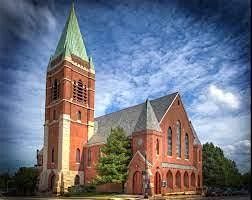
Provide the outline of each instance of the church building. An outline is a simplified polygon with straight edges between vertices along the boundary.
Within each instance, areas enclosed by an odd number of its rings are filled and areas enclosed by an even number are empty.
[[[173,193],[196,193],[202,189],[202,146],[185,110],[180,94],[176,92],[153,100],[148,99],[143,103],[95,118],[94,113],[95,107],[94,103],[95,95],[95,68],[91,58],[87,54],[73,4],[54,54],[50,59],[47,70],[46,79],[45,117],[44,130],[44,141],[43,148],[37,153],[38,165],[41,169],[39,179],[39,192],[46,192],[50,191],[56,193],[64,192],[73,185],[88,185],[97,177],[96,165],[101,154],[100,149],[105,144],[111,128],[122,127],[132,142],[132,152],[133,156],[128,166],[128,176],[125,186],[125,192],[129,194],[143,194],[146,187],[149,195]],[[106,190],[108,191],[113,186],[108,186]]]

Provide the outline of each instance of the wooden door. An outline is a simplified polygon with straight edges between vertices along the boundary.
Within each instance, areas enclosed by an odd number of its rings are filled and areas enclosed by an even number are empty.
[[[142,182],[142,176],[140,172],[138,171],[136,171],[133,176],[133,194],[142,194],[143,183]]]
[[[159,173],[160,172],[156,172],[155,177],[155,189],[154,187],[155,191],[155,194],[161,194],[161,177]]]

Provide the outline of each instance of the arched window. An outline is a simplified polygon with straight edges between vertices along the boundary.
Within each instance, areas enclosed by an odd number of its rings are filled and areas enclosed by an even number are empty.
[[[184,175],[184,187],[188,188],[189,186],[189,176],[187,172],[185,172]]]
[[[176,129],[177,127],[177,140],[176,143],[177,141],[176,145],[177,143],[176,147],[176,151],[177,157],[181,157],[181,125],[180,121],[177,121],[176,127],[177,125]]]
[[[168,129],[168,135],[167,139],[168,143],[168,156],[172,156],[172,130],[170,126]]]
[[[74,181],[74,185],[80,185],[80,179],[79,175],[76,175]]]
[[[74,100],[79,102],[82,103],[87,103],[87,89],[85,84],[83,84],[83,83],[80,79],[78,82],[74,81],[73,88],[73,98]]]
[[[54,148],[52,148],[51,155],[51,162],[54,163]]]
[[[176,179],[175,180],[175,184],[177,188],[181,188],[181,175],[179,171],[178,170],[175,177]]]
[[[80,163],[80,150],[81,149],[77,148],[76,153],[76,162],[79,163]]]
[[[156,154],[159,155],[159,140],[157,138],[156,143]]]
[[[185,159],[189,159],[189,137],[187,133],[185,135]]]
[[[89,147],[88,152],[88,160],[87,164],[90,168],[91,164],[91,149]]]
[[[81,111],[78,111],[78,115],[77,119],[80,120],[81,120]]]
[[[52,100],[57,100],[59,97],[59,82],[56,78],[53,83],[52,90]]]

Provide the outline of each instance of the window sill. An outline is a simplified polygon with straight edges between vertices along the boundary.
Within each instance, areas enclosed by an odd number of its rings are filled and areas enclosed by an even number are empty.
[[[175,158],[181,160],[181,157],[180,157]]]

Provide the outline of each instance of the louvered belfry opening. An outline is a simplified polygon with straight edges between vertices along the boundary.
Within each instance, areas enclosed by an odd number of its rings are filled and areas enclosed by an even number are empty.
[[[74,81],[73,90],[73,99],[78,102],[81,103],[87,103],[87,91],[86,84],[82,84],[84,83],[80,80],[78,82]]]
[[[53,83],[52,90],[52,99],[53,101],[58,99],[59,97],[59,87],[60,89],[59,84],[59,82],[56,78]]]

